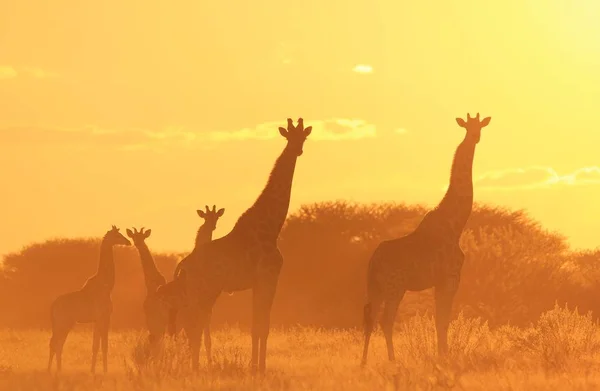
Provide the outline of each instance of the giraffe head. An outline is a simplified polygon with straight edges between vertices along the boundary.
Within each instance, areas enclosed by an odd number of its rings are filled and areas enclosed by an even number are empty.
[[[281,135],[287,139],[288,143],[287,149],[288,148],[298,156],[301,156],[303,152],[303,145],[306,139],[310,134],[312,130],[312,126],[304,128],[302,117],[298,119],[298,125],[294,127],[292,119],[288,118],[287,121],[287,129],[279,126],[279,131]]]
[[[131,242],[124,236],[119,232],[119,228],[118,228],[114,225],[113,225],[111,230],[109,230],[106,234],[104,238],[113,246],[116,245],[123,245],[127,246],[131,245]]]
[[[133,241],[134,245],[141,244],[143,244],[145,240],[149,237],[151,233],[151,229],[145,230],[143,226],[139,231],[135,228],[133,228],[133,231],[129,229],[126,230],[127,236],[129,236]]]
[[[220,217],[224,214],[224,208],[217,210],[215,205],[213,205],[212,209],[209,209],[208,205],[205,205],[205,211],[201,210],[202,209],[197,210],[198,215],[205,220],[204,226],[206,226],[212,231],[216,229],[217,222]]]
[[[469,113],[467,113],[467,122],[461,118],[455,118],[458,125],[466,129],[466,138],[473,141],[474,143],[478,143],[480,140],[481,129],[489,124],[491,117],[487,117],[480,121],[480,116],[478,112],[475,118],[471,118]]]

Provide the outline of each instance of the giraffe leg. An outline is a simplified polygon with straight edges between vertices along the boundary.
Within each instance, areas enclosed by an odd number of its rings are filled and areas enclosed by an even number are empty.
[[[456,290],[454,289],[449,289],[444,286],[436,286],[435,291],[435,297],[436,317],[435,321],[436,325],[438,351],[438,355],[442,356],[446,355],[448,350],[447,333],[449,325],[452,306],[454,297]]]
[[[108,344],[109,324],[109,320],[108,318],[102,326],[101,333],[101,339],[103,359],[103,371],[105,375],[108,371]]]
[[[393,342],[393,331],[395,320],[396,315],[398,307],[405,293],[403,293],[399,296],[391,297],[385,300],[384,309],[381,324],[382,322],[382,329],[385,337],[389,361],[395,361],[395,356]]]
[[[192,369],[196,372],[199,368],[199,356],[202,339],[202,331],[207,327],[212,309],[213,306],[220,292],[210,292],[201,298],[201,304],[194,306],[185,306],[185,317],[184,328],[189,342],[192,359]]]
[[[377,317],[381,303],[381,299],[377,298],[373,298],[370,302],[365,305],[364,310],[364,345],[361,366],[366,365],[371,334],[372,334],[376,317]]]
[[[62,354],[65,342],[67,337],[70,330],[71,329],[67,329],[61,332],[60,332],[58,336],[57,337],[56,342],[54,346],[56,356],[57,372],[58,373],[60,373],[62,369]]]
[[[263,266],[259,263],[256,282],[253,291],[253,310],[252,333],[252,354],[251,369],[254,374],[258,368],[258,373],[264,373],[266,366],[266,359],[267,341],[270,329],[270,315],[273,302],[276,291],[280,268],[283,262],[283,258],[278,250],[262,261]]]
[[[92,355],[91,366],[91,373],[93,374],[95,373],[95,369],[97,358],[98,350],[99,350],[101,334],[100,331],[100,326],[99,321],[94,322],[93,335]]]
[[[53,332],[50,341],[49,346],[49,350],[48,371],[50,372],[51,370],[53,359],[56,355],[57,372],[61,372],[62,362],[62,350],[71,327],[53,327]]]
[[[212,345],[211,339],[210,328],[210,320],[211,316],[209,315],[207,324],[204,330],[204,338],[206,353],[207,358],[207,362],[209,366],[212,365],[212,353],[211,349]]]
[[[183,319],[183,328],[188,340],[191,356],[192,370],[196,371],[199,367],[199,356],[201,341],[200,315],[199,313],[200,309],[192,306],[186,306],[184,310],[181,311]]]
[[[267,343],[270,327],[270,314],[275,292],[272,288],[265,291],[259,290],[253,296],[253,315],[252,338],[252,370],[254,373],[258,369],[258,373],[264,373],[266,366],[266,355]]]

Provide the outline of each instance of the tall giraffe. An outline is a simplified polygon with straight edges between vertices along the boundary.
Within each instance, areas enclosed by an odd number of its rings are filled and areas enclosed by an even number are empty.
[[[221,207],[218,211],[214,204],[211,210],[206,204],[205,211],[198,209],[197,213],[204,221],[197,231],[194,248],[191,253],[179,262],[174,273],[174,281],[180,274],[185,272],[187,266],[202,245],[211,241],[213,232],[216,228],[219,218],[223,216],[225,209]],[[173,305],[169,309],[169,320],[168,331],[171,336],[175,336],[176,332],[176,323],[179,310],[186,311],[191,307],[185,307],[179,308]],[[209,319],[203,331],[199,331],[204,333],[204,339],[208,363],[212,362],[211,348],[210,321],[210,314]],[[184,312],[183,316],[188,315]]]
[[[200,345],[199,332],[207,324],[212,307],[222,291],[232,292],[253,289],[252,350],[251,368],[254,373],[257,369],[263,373],[266,365],[266,351],[270,325],[270,314],[280,272],[283,262],[283,258],[277,246],[277,239],[287,216],[290,201],[292,184],[297,158],[302,155],[304,142],[311,132],[311,126],[305,128],[301,117],[295,127],[291,119],[287,119],[287,129],[280,127],[279,132],[287,141],[285,148],[276,161],[265,187],[253,205],[242,214],[229,234],[204,245],[197,252],[184,273],[180,274],[176,280],[160,288],[158,292],[166,302],[185,300],[195,309],[184,325],[190,341],[193,368],[197,370]]]
[[[131,238],[139,253],[144,275],[145,284],[147,293],[143,305],[146,323],[149,333],[149,342],[152,347],[164,336],[167,320],[167,310],[163,304],[156,296],[156,291],[158,287],[166,283],[166,279],[158,269],[156,265],[149,249],[145,241],[151,234],[151,229],[146,230],[142,227],[139,231],[135,228],[126,230],[127,235]]]
[[[457,124],[467,130],[465,137],[456,150],[452,165],[449,187],[441,202],[432,210],[426,214],[421,222],[412,233],[396,239],[384,241],[375,249],[369,262],[367,286],[367,303],[364,308],[364,330],[365,334],[362,364],[366,364],[370,338],[379,307],[384,302],[384,309],[381,323],[386,342],[389,360],[394,361],[393,327],[397,309],[406,291],[419,291],[435,287],[435,318],[439,355],[444,355],[447,351],[447,333],[453,300],[459,285],[461,271],[464,259],[464,254],[459,245],[459,240],[472,210],[473,198],[472,168],[475,148],[480,139],[481,129],[489,124],[491,118],[487,117],[480,121],[479,112],[473,119],[467,113],[467,121],[456,117]]]
[[[112,306],[111,295],[115,281],[115,273],[113,251],[113,245],[131,245],[130,241],[122,235],[114,224],[111,229],[105,234],[100,246],[100,258],[97,272],[87,280],[81,289],[59,296],[51,305],[52,334],[49,345],[49,352],[48,371],[51,370],[54,355],[56,355],[57,371],[61,372],[62,362],[62,350],[69,332],[76,323],[94,323],[91,370],[94,374],[100,341],[102,342],[103,362],[104,374],[107,370],[108,336]]]

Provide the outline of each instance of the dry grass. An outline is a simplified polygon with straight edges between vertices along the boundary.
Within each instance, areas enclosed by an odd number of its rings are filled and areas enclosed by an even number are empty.
[[[395,338],[398,361],[394,365],[387,362],[383,337],[379,332],[374,335],[369,363],[365,369],[359,366],[363,338],[359,331],[329,331],[306,328],[273,331],[270,338],[267,375],[253,379],[248,370],[250,337],[234,328],[213,332],[214,367],[208,369],[205,364],[197,375],[189,372],[186,344],[166,341],[163,351],[156,359],[149,359],[142,332],[137,331],[113,333],[110,339],[109,375],[89,375],[91,340],[90,330],[81,328],[71,334],[64,352],[64,373],[58,379],[45,373],[49,331],[0,331],[0,390],[7,390],[244,390],[562,390],[600,390],[600,327],[592,321],[590,315],[581,315],[566,308],[556,307],[543,315],[536,324],[524,329],[507,326],[491,331],[485,322],[460,316],[451,324],[449,360],[436,360],[434,326],[431,316],[416,316],[397,326]]]

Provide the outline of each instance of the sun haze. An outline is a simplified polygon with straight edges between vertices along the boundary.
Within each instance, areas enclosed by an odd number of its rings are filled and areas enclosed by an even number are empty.
[[[314,129],[297,166],[291,209],[308,202],[338,199],[361,201],[402,201],[433,206],[443,194],[454,149],[465,133],[453,119],[477,112],[494,117],[490,126],[483,130],[474,167],[475,201],[526,209],[546,227],[564,233],[576,247],[596,247],[599,229],[600,164],[598,160],[600,83],[600,7],[592,1],[578,1],[576,6],[556,0],[486,2],[465,0],[451,2],[333,1],[284,2],[272,0],[238,3],[185,1],[171,3],[155,1],[47,2],[33,0],[5,2],[0,6],[0,167],[0,217],[0,254],[19,250],[23,245],[56,237],[100,236],[108,226],[151,226],[154,250],[190,251],[199,219],[194,210],[216,203],[227,208],[214,237],[227,233],[239,215],[253,202],[266,181],[267,173],[284,143],[277,130],[288,117],[301,117]]]

